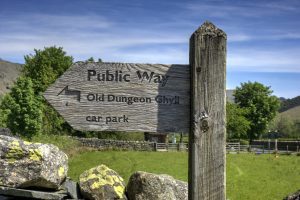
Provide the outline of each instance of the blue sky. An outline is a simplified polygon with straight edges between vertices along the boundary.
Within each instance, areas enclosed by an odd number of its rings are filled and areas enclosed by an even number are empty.
[[[84,0],[0,0],[0,58],[15,62],[24,63],[23,56],[32,53],[34,48],[42,49],[46,46],[62,46],[66,52],[74,57],[75,61],[84,60],[92,56],[107,61],[153,63],[176,64],[188,64],[188,46],[190,36],[205,20],[209,20],[227,33],[228,41],[227,66],[227,88],[231,89],[239,86],[241,82],[258,81],[272,88],[275,95],[290,98],[300,95],[300,0],[267,0],[269,1],[259,0],[246,1],[242,0],[205,1],[171,0]]]

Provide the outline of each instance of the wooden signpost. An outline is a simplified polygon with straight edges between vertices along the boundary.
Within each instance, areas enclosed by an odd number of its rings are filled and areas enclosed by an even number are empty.
[[[48,101],[65,119],[73,128],[78,130],[99,131],[131,131],[154,132],[189,132],[190,102],[190,70],[188,65],[135,64],[113,63],[77,62],[56,81],[43,95]]]
[[[189,132],[189,200],[225,200],[225,85],[226,63],[226,34],[209,22],[205,22],[190,38],[190,65],[135,64],[113,63],[77,62],[48,88],[44,95],[48,101],[65,119],[74,129],[93,131],[131,131],[154,132]]]

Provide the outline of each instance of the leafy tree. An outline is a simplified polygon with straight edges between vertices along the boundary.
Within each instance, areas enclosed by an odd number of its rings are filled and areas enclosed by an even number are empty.
[[[9,99],[8,101],[9,95],[7,94],[1,98],[0,105],[0,127],[7,127],[7,119],[10,112],[9,105]]]
[[[87,59],[87,61],[92,62],[94,62],[94,58],[93,57],[89,57],[91,58]]]
[[[254,139],[259,138],[262,134],[266,132],[267,125],[276,115],[277,111],[280,106],[280,103],[277,97],[272,96],[272,90],[269,89],[271,88],[263,85],[263,84],[256,82],[248,82],[243,84],[242,82],[241,87],[237,87],[234,95],[235,97],[235,102],[242,108],[248,109],[245,116],[250,123],[250,128],[247,132],[248,137],[251,142]]]
[[[43,115],[42,130],[43,134],[58,134],[62,132],[67,132],[71,131],[69,126],[65,121],[57,112],[53,107],[43,100]],[[70,130],[67,130],[68,129]]]
[[[25,64],[23,69],[23,73],[26,77],[30,77],[32,79],[35,95],[45,91],[51,83],[52,83],[60,76],[71,66],[73,62],[73,58],[71,56],[67,56],[62,47],[51,46],[53,47],[45,47],[44,50],[40,50],[34,49],[35,55],[27,55],[23,58],[25,58]]]
[[[17,81],[15,85],[12,89],[10,93],[6,95],[1,103],[1,110],[6,113],[6,125],[13,133],[26,136],[27,137],[31,137],[40,133],[42,126],[42,106],[40,98],[41,97],[34,95],[33,84],[30,78],[20,77]]]
[[[95,59],[92,57],[91,57],[85,61],[91,62],[95,62]],[[100,58],[98,58],[98,62],[102,62],[102,59]]]
[[[298,136],[299,131],[298,126],[296,121],[291,119],[291,117],[285,116],[277,116],[275,119],[270,122],[269,127],[268,127],[270,132],[276,132],[286,138],[297,138]]]
[[[73,62],[73,58],[71,56],[67,56],[62,47],[56,47],[54,46],[50,47],[46,47],[42,50],[35,49],[35,55],[25,55],[25,63],[23,73],[26,77],[30,77],[32,81],[35,94],[38,95],[43,92],[60,76],[71,66]],[[52,133],[56,133],[61,132],[64,128],[64,126],[68,126],[64,120],[45,100],[46,99],[41,99],[42,106],[43,115],[42,132],[46,134]]]
[[[227,137],[230,139],[243,139],[247,138],[247,132],[250,128],[250,123],[245,116],[247,114],[247,110],[239,107],[237,104],[232,104],[234,103],[227,102],[226,109],[227,126],[226,124],[227,132]]]

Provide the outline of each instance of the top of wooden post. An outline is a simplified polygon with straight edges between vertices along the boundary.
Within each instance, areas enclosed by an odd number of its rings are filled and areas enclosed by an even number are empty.
[[[208,21],[205,21],[192,35],[192,36],[195,35],[200,35],[204,36],[205,35],[209,35],[215,37],[224,37],[225,39],[227,38],[226,33],[222,30],[218,28],[212,23]]]

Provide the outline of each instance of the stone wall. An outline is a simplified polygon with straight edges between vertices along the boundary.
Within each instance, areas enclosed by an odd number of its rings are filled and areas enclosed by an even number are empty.
[[[137,141],[130,141],[110,140],[106,139],[90,138],[86,138],[72,137],[75,139],[79,141],[83,146],[88,147],[96,148],[100,150],[108,150],[112,149],[117,150],[126,150],[145,151],[154,151],[155,149],[155,145],[153,142]]]

